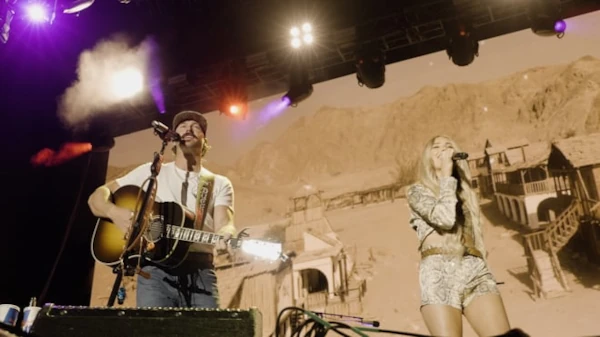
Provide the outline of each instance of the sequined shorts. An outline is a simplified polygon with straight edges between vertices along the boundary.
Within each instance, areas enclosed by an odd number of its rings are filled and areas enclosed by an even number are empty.
[[[478,296],[486,294],[499,294],[499,292],[496,281],[485,264],[484,260],[478,257],[468,255],[461,257],[450,255],[431,255],[422,259],[420,265],[421,306],[432,304],[445,304],[456,308],[462,311],[467,307],[472,300]]]

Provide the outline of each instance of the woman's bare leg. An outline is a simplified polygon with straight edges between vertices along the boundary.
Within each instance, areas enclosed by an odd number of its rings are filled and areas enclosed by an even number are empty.
[[[497,294],[490,293],[478,296],[473,299],[464,310],[464,314],[475,332],[481,337],[487,337],[503,335],[510,330],[510,326],[504,305],[501,296]]]
[[[462,337],[462,314],[460,310],[448,305],[434,304],[429,305],[426,305],[421,308],[421,312],[426,325],[431,335],[438,337]]]

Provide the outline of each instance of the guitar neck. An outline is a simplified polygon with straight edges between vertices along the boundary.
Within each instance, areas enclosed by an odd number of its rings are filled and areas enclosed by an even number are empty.
[[[215,245],[219,240],[224,238],[224,236],[209,232],[194,229],[175,226],[167,225],[166,231],[167,237],[171,239],[175,239],[188,242]]]

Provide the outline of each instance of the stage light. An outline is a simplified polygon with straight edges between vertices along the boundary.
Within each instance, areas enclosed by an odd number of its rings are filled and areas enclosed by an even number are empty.
[[[282,97],[282,101],[289,106],[296,107],[298,103],[308,98],[313,92],[313,86],[310,84],[305,84],[301,85],[291,86],[289,91]]]
[[[231,117],[244,119],[247,117],[248,107],[247,102],[237,101],[233,101],[229,100],[223,102],[221,107],[219,110],[221,114],[227,115]]]
[[[458,66],[466,66],[472,63],[477,56],[478,58],[479,42],[473,35],[473,30],[468,26],[464,24],[459,24],[455,33],[452,34],[449,41],[448,46],[446,50],[447,54],[454,64]]]
[[[117,99],[126,99],[131,98],[143,91],[144,87],[144,78],[141,72],[134,68],[129,68],[116,72],[112,77],[112,92]]]
[[[291,44],[292,48],[297,49],[303,46],[311,45],[314,41],[314,37],[312,33],[312,25],[308,23],[304,23],[300,28],[295,26],[290,29],[291,40]]]
[[[299,102],[303,101],[309,97],[313,92],[313,87],[309,80],[308,71],[304,66],[302,62],[298,61],[292,65],[290,73],[290,84],[288,92],[282,97],[282,101],[289,106],[296,107]]]
[[[363,85],[369,88],[373,89],[381,87],[385,82],[385,54],[380,48],[374,45],[364,47],[358,51],[357,50],[355,63],[356,69],[356,76],[358,81],[358,85],[362,87]]]
[[[566,23],[561,17],[559,5],[558,1],[547,0],[542,1],[533,1],[529,7],[529,18],[531,25],[531,30],[537,35],[546,37],[547,36],[557,36],[559,39],[563,37],[567,28]]]
[[[35,2],[28,4],[26,8],[27,18],[31,21],[35,23],[47,22],[50,20],[50,16],[46,7],[43,3],[39,2]]]
[[[224,82],[221,87],[221,95],[219,107],[219,112],[230,117],[238,119],[246,119],[248,111],[248,98],[247,89],[244,83],[237,79],[231,79],[231,80]]]

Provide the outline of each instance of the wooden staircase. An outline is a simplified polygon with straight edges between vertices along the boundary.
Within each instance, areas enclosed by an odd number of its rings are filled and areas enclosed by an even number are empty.
[[[579,227],[580,219],[583,214],[583,208],[581,202],[575,199],[566,210],[561,213],[557,219],[544,229],[540,231],[524,235],[525,243],[525,249],[530,277],[533,283],[534,293],[538,298],[550,298],[558,296],[570,291],[567,281],[557,256],[558,251],[563,248],[577,231]]]

